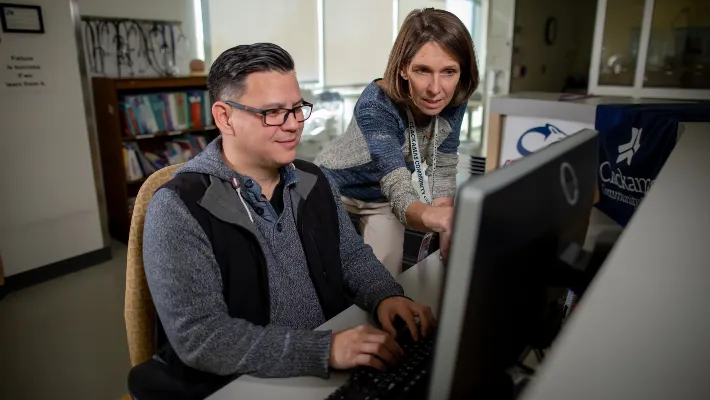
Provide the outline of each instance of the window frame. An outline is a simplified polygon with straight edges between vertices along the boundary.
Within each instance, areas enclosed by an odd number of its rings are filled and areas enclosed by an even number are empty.
[[[655,0],[645,0],[639,43],[639,50],[637,58],[633,86],[599,85],[600,66],[606,16],[607,0],[598,0],[589,77],[588,93],[592,95],[613,96],[622,96],[638,98],[678,99],[691,100],[710,100],[710,89],[662,88],[644,87],[644,80],[653,16]]]

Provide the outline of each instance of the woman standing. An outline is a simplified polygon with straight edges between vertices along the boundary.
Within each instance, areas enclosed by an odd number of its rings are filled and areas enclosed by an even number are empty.
[[[468,99],[478,86],[479,76],[472,39],[464,24],[453,13],[429,8],[411,12],[403,23],[390,55],[383,79],[375,80],[366,87],[356,104],[352,121],[344,134],[329,144],[315,160],[338,187],[348,211],[359,216],[364,240],[393,275],[399,274],[401,270],[405,226],[424,232],[439,232],[442,254],[445,258],[450,245],[460,130]],[[425,164],[429,185],[428,189],[422,172]],[[412,184],[412,173],[416,173],[416,184]]]

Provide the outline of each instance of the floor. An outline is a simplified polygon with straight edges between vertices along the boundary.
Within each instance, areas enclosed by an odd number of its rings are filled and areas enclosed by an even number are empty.
[[[0,400],[27,399],[117,400],[126,394],[126,375],[130,367],[123,315],[126,257],[126,246],[119,243],[112,243],[113,259],[105,263],[9,294],[0,303]]]

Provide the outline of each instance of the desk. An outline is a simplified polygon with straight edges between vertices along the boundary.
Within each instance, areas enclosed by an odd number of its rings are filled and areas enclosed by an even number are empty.
[[[269,400],[282,398],[295,399],[324,399],[344,383],[350,377],[350,372],[339,372],[333,371],[329,379],[325,380],[317,377],[302,377],[279,379],[264,379],[247,376],[240,377],[209,397],[210,400],[259,399]],[[435,252],[428,257],[399,276],[397,280],[402,286],[406,295],[419,303],[429,305],[436,314],[438,310],[439,296],[444,277],[444,270],[439,258],[439,253]],[[356,306],[352,306],[316,329],[337,331],[365,324],[370,324],[374,322],[369,313]]]

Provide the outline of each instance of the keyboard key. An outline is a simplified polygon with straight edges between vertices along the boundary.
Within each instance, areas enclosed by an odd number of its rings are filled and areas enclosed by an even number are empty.
[[[412,339],[407,329],[398,333],[397,342],[404,351],[404,355],[399,360],[398,364],[383,372],[372,368],[366,367],[357,368],[346,383],[328,398],[328,400],[340,399],[353,400],[395,398],[414,398],[426,395],[426,384],[430,369],[434,344],[433,336],[423,337],[417,342]]]

